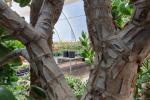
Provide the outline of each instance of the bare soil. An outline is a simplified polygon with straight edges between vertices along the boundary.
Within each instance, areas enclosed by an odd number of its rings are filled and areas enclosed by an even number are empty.
[[[67,74],[79,77],[84,81],[86,81],[88,79],[90,71],[90,65],[86,64],[85,62],[79,61],[75,62],[77,61],[71,61],[71,67],[70,65],[70,62],[66,62],[61,64],[58,64],[58,65],[62,70],[64,74]],[[71,68],[72,69],[70,73],[70,68],[70,66]]]

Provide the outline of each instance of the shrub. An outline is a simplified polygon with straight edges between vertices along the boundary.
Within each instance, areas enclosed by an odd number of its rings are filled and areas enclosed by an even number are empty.
[[[95,54],[91,46],[90,45],[90,41],[86,33],[84,32],[82,32],[82,35],[79,39],[81,43],[82,46],[81,55],[85,60],[88,64],[93,64],[94,60],[93,62],[94,54]]]
[[[81,79],[77,77],[71,76],[66,76],[65,78],[70,87],[73,89],[73,92],[78,99],[80,99],[83,94],[84,91],[86,86],[86,83],[81,81]]]

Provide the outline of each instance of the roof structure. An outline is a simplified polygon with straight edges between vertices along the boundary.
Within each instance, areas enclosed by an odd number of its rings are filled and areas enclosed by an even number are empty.
[[[54,42],[65,41],[78,41],[80,36],[81,36],[81,32],[83,31],[87,32],[87,30],[86,19],[84,11],[83,2],[82,0],[65,0],[65,5],[64,5],[62,13],[57,23],[56,23],[54,31],[56,33],[53,36],[53,40]],[[25,17],[26,21],[29,22],[29,14],[30,8],[28,7],[21,8],[17,5],[19,4],[13,3],[12,8],[14,10],[22,16]]]

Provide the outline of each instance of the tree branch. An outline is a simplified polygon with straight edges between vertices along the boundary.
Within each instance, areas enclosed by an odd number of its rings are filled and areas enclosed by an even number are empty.
[[[26,23],[28,22],[24,22],[26,21],[22,18],[8,7],[7,4],[6,4],[1,0],[0,3],[0,24],[6,28],[8,29],[8,30],[11,34],[19,36],[20,38],[23,42],[27,42],[37,40],[41,38],[41,34],[36,32],[29,24]],[[45,38],[43,34],[42,36]]]
[[[49,14],[49,15],[53,15],[52,16],[48,16],[52,19],[50,20],[53,24],[54,26],[57,21],[61,13],[64,2],[64,0],[32,0],[31,6],[30,19],[32,25],[35,26],[36,22],[37,24],[38,19],[40,16],[42,12],[42,9],[45,5],[46,6],[43,2],[48,1],[51,5],[47,7],[51,9],[49,10],[47,10]],[[43,6],[42,8],[42,3],[43,5]]]
[[[21,49],[13,51],[4,57],[5,58],[0,59],[0,66],[2,66],[9,62],[11,60],[19,57],[20,56],[24,57],[29,63],[30,61],[30,59],[28,53],[26,49]]]
[[[40,10],[44,0],[32,0],[31,5],[30,18],[30,23],[33,25],[31,26],[35,26],[37,22],[39,15]]]
[[[89,30],[90,35],[92,38],[92,44],[94,45],[94,49],[96,52],[95,69],[92,70],[89,78],[87,91],[86,91],[81,100],[87,100],[91,99],[95,100],[100,98],[103,99],[115,99],[120,100],[128,98],[127,100],[129,100],[131,91],[132,90],[130,89],[135,87],[130,85],[132,81],[136,82],[133,80],[137,73],[137,69],[138,67],[148,55],[150,52],[150,11],[149,6],[150,8],[150,4],[149,0],[136,0],[135,5],[136,9],[131,23],[123,30],[115,35],[113,34],[108,34],[112,32],[107,28],[110,27],[110,23],[108,18],[110,18],[109,14],[107,15],[107,12],[111,10],[110,7],[106,6],[109,0],[107,2],[104,0],[84,0],[85,4],[86,15],[88,16],[88,21],[87,19]],[[97,4],[99,8],[101,4],[105,8],[101,8],[102,12],[98,10],[97,6],[94,6]],[[106,16],[102,16],[102,15],[106,15]]]
[[[64,2],[64,0],[50,0],[48,1],[52,2],[53,6],[53,10],[52,13],[53,17],[51,18],[53,18],[52,23],[53,21],[53,25],[55,25],[59,18],[63,8]]]
[[[55,0],[51,1],[47,0],[44,0],[43,4],[39,13],[39,17],[37,23],[35,27],[35,29],[42,33],[44,33],[48,35],[49,37],[52,33],[52,32],[54,25],[57,21],[61,13],[64,2],[64,0]],[[55,4],[56,2],[53,1],[59,1],[61,2],[57,2],[57,4]]]
[[[56,23],[62,11],[63,6],[64,2],[64,0],[42,0],[44,1],[38,0],[39,1],[33,0],[31,6],[31,18],[30,16],[31,24],[36,27],[34,28],[39,32],[43,34],[47,35],[48,39],[48,42],[51,49],[52,47],[52,39],[54,26]]]

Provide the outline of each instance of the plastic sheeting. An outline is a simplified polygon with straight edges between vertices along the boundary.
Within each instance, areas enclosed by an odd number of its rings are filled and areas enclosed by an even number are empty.
[[[55,26],[54,32],[55,32],[53,36],[53,41],[55,42],[57,42],[62,41],[60,42],[67,41],[78,41],[80,36],[81,36],[81,32],[83,31],[87,32],[86,18],[85,16],[83,2],[82,0],[66,0],[65,4],[63,8],[63,11],[56,25]],[[26,21],[29,22],[29,11],[30,11],[29,7],[20,8],[18,5],[19,4],[13,3],[12,9],[13,9],[23,17],[25,17]]]

